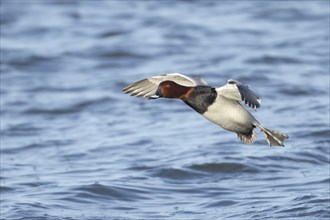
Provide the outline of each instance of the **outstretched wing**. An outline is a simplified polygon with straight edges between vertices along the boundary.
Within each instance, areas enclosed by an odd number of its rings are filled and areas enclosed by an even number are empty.
[[[161,82],[166,81],[172,81],[180,85],[189,87],[192,86],[202,85],[206,85],[206,83],[202,78],[194,77],[187,76],[179,73],[173,73],[169,74],[165,74],[144,79],[136,82],[123,88],[124,93],[130,93],[132,97],[133,96],[149,98],[157,98],[156,93],[158,87]]]
[[[255,109],[260,107],[261,100],[258,95],[257,95],[251,90],[250,90],[248,86],[241,83],[235,80],[229,79],[231,80],[228,80],[227,84],[221,87],[216,89],[216,90],[220,96],[221,95],[227,98],[239,101],[244,101],[246,105],[247,105],[252,108]]]

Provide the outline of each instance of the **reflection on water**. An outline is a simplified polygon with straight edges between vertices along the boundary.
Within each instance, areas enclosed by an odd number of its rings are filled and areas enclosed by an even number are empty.
[[[329,194],[329,134],[329,4],[325,1],[291,1],[281,5],[277,2],[241,1],[230,2],[216,1],[134,2],[130,1],[74,2],[61,3],[36,1],[32,2],[6,1],[1,6],[1,180],[1,218],[7,219],[248,219],[284,218],[289,219],[326,219],[330,217]],[[285,148],[269,148],[260,133],[255,146],[244,145],[232,134],[203,119],[184,104],[174,100],[143,100],[123,95],[121,88],[140,79],[165,72],[180,72],[203,77],[213,86],[222,86],[230,77],[248,84],[262,97],[262,108],[253,114],[267,127],[286,132],[290,137]]]

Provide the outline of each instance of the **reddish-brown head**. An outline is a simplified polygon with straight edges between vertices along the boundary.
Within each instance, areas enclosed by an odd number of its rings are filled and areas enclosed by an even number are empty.
[[[194,87],[188,87],[180,85],[172,81],[163,81],[163,82],[159,84],[156,94],[157,96],[167,98],[174,98],[185,99],[187,96],[189,92],[189,90],[193,88]]]

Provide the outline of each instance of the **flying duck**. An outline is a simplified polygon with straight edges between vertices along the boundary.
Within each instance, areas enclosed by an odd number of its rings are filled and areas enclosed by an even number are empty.
[[[255,119],[253,115],[242,106],[239,102],[243,102],[249,107],[255,110],[260,107],[260,98],[247,86],[235,80],[230,79],[225,86],[217,88],[208,85],[202,78],[192,77],[179,73],[170,73],[143,79],[125,87],[123,91],[132,95],[130,96],[144,97],[148,99],[167,98],[180,99],[197,112],[210,121],[229,131],[235,132],[243,143],[248,144],[253,144],[256,138],[256,134],[254,128],[259,127],[264,134],[269,146],[284,146],[283,141],[289,138],[287,134],[265,128]]]

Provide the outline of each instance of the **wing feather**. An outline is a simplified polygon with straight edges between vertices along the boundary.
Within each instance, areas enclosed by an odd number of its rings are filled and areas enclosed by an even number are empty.
[[[260,107],[261,100],[258,95],[255,94],[248,86],[241,83],[235,80],[230,79],[225,86],[223,86],[217,89],[218,94],[219,94],[227,98],[232,99],[238,101],[242,101],[248,106],[256,110],[256,109]]]
[[[133,96],[143,97],[148,98],[155,98],[155,95],[158,87],[161,82],[166,81],[172,81],[180,85],[185,86],[189,86],[206,85],[206,82],[201,78],[196,77],[192,77],[179,73],[172,73],[168,74],[165,74],[144,79],[131,84],[122,89],[125,93],[129,93]]]

